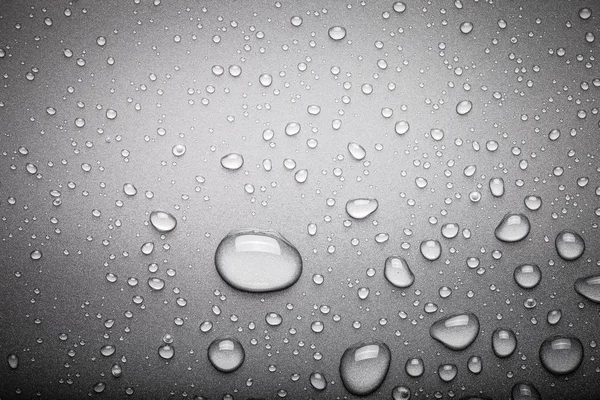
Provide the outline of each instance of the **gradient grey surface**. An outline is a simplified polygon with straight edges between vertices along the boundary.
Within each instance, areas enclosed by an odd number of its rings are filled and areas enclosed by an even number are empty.
[[[0,356],[18,355],[18,368],[1,365],[1,398],[81,398],[93,393],[97,381],[107,385],[100,397],[161,398],[232,397],[286,398],[350,398],[337,373],[340,357],[347,347],[362,340],[381,340],[391,348],[392,362],[388,376],[373,398],[389,398],[395,384],[410,387],[414,398],[447,398],[482,393],[495,399],[508,399],[511,387],[520,380],[532,381],[545,399],[597,399],[600,393],[598,351],[599,307],[574,293],[575,279],[599,272],[598,225],[599,88],[598,41],[586,42],[586,31],[600,37],[596,1],[462,1],[407,2],[406,12],[396,14],[391,1],[347,2],[141,1],[3,1],[0,8],[0,185]],[[285,291],[263,294],[242,293],[220,279],[214,267],[214,250],[228,231],[247,228],[276,229],[299,249],[305,267],[298,283]],[[555,334],[576,335],[585,346],[582,367],[567,377],[555,377],[542,368],[537,351],[545,338]],[[441,317],[463,311],[476,313],[482,329],[474,344],[460,353],[448,350],[429,336],[429,326]],[[247,356],[241,368],[228,376],[213,369],[205,353],[210,341],[222,335],[233,335],[243,344]],[[525,213],[532,224],[529,236],[519,243],[502,243],[493,236],[496,225],[508,211]],[[384,260],[393,253],[405,257],[415,274],[415,284],[406,290],[394,289],[383,277]],[[564,228],[580,233],[588,245],[583,257],[573,262],[562,261],[555,251],[554,238]],[[490,335],[498,327],[513,328],[519,341],[516,352],[505,360],[493,356]],[[377,198],[380,208],[369,218],[344,226],[346,201],[362,197]],[[511,275],[519,263],[538,263],[543,275],[541,284],[531,291],[518,288]],[[162,237],[148,223],[149,213],[160,208],[178,219],[178,228]],[[438,261],[426,261],[418,251],[421,240],[440,239],[444,250]],[[470,230],[471,238],[443,239],[439,228],[450,221]],[[407,377],[403,364],[411,357],[423,357],[426,372],[418,379]],[[239,171],[226,171],[219,159],[230,152],[242,153],[246,161]],[[283,165],[284,158],[294,158],[298,169],[309,169],[308,181],[300,185]],[[175,357],[167,363],[157,353],[166,332],[174,336]],[[444,384],[436,374],[438,365],[451,362],[458,366],[458,377]],[[308,379],[312,371],[321,371],[330,383],[324,393],[313,390]],[[505,179],[506,194],[493,198],[487,184],[496,175]],[[368,151],[364,162],[353,160],[346,148],[354,140]],[[528,194],[540,195],[544,203],[539,211],[528,211],[522,201]],[[484,369],[476,376],[466,369],[470,355],[481,355]],[[345,40],[331,41],[327,31],[338,24],[347,28]],[[151,275],[167,280],[164,290],[153,293],[146,282]],[[264,323],[266,312],[279,312],[285,320],[276,328]],[[457,116],[455,105],[465,99],[474,103],[470,114]],[[303,126],[298,136],[286,137],[283,128],[293,120]],[[562,320],[553,327],[545,319],[552,309],[562,309]],[[411,129],[401,137],[394,132],[395,122],[407,120]],[[467,268],[466,257],[479,257],[483,270]],[[133,198],[123,194],[124,183],[133,183],[139,192]],[[266,88],[258,82],[260,74],[271,73],[273,84]],[[432,127],[446,132],[441,142],[428,137]],[[139,247],[150,240],[157,246],[149,257]],[[577,10],[591,6],[593,17],[582,21]],[[213,321],[213,330],[204,334],[198,329],[201,321]],[[114,344],[116,353],[104,358],[99,348]],[[465,36],[458,27],[469,20],[475,28]],[[172,146],[185,144],[186,154],[175,158]],[[239,78],[228,74],[230,64],[243,68]],[[270,143],[261,138],[266,127],[276,132]],[[310,324],[323,320],[324,332],[313,333]],[[453,294],[444,300],[437,292],[445,284]],[[356,290],[369,287],[369,298],[360,301]],[[429,301],[440,307],[433,315],[423,311]],[[547,139],[552,128],[562,131],[557,142]],[[309,221],[319,225],[315,237],[306,232]],[[124,370],[118,379],[110,374],[115,362]],[[376,244],[375,234],[389,233],[389,241]],[[322,107],[318,116],[306,112],[311,103]],[[478,166],[473,177],[462,174],[467,165]],[[474,189],[482,193],[479,203],[468,199]],[[489,139],[500,145],[494,153],[485,148]],[[226,69],[220,77],[211,73],[214,64]],[[425,177],[429,185],[420,190],[415,178]],[[60,191],[61,205],[53,205],[53,190]],[[312,282],[314,273],[325,276],[322,286]],[[265,172],[262,161],[271,158],[274,169]],[[291,25],[291,16],[302,16],[301,27]],[[381,116],[384,106],[394,110],[391,119]],[[523,307],[527,298],[537,299],[534,309]],[[119,112],[115,120],[106,118],[107,108]],[[160,266],[156,275],[147,270],[153,261]],[[363,94],[362,84],[372,84],[372,94]],[[119,276],[116,283],[106,281],[108,272]],[[243,190],[247,182],[255,186],[253,195]],[[135,295],[143,296],[143,307],[132,302]],[[332,128],[334,118],[343,121],[339,131]],[[35,249],[43,253],[38,261],[29,256]],[[77,128],[74,119],[85,118],[85,127]],[[27,172],[27,162],[38,167],[35,174]],[[95,43],[99,35],[107,38],[104,47]],[[584,176],[590,180],[583,188],[576,182]],[[108,318],[116,321],[110,330],[103,324]],[[319,141],[315,149],[308,146],[310,137]],[[130,277],[140,280],[136,287],[127,284]]]

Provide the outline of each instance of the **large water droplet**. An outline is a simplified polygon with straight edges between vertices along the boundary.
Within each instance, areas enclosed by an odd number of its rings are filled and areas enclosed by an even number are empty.
[[[300,277],[302,270],[302,259],[297,249],[275,230],[246,229],[232,232],[225,236],[218,246],[215,256],[215,263],[218,273],[228,284],[237,289],[252,292],[261,292],[281,290],[293,285]]]
[[[558,375],[568,374],[578,369],[583,359],[583,347],[581,342],[577,337],[566,335],[558,335],[547,338],[541,345],[539,351],[539,355],[542,365],[551,373]]]
[[[397,256],[390,256],[385,260],[384,274],[385,278],[393,285],[399,288],[406,288],[410,286],[414,283],[415,277],[408,264],[405,259],[401,258]]]
[[[176,218],[171,214],[163,211],[155,210],[150,215],[150,221],[153,227],[160,232],[165,232],[163,233],[169,232],[175,229],[177,222]]]
[[[583,239],[580,235],[575,232],[568,230],[562,230],[556,237],[555,241],[555,245],[558,255],[565,260],[572,261],[577,259],[582,256],[585,249],[585,243]]]
[[[541,396],[540,394],[533,384],[526,382],[519,382],[514,385],[511,391],[511,400],[541,400]]]
[[[512,330],[507,328],[498,328],[493,332],[492,337],[492,348],[495,355],[500,358],[504,358],[508,357],[513,354],[516,348],[517,344],[517,340],[516,336]]]
[[[359,219],[363,219],[365,218],[377,210],[378,206],[378,202],[376,199],[361,198],[357,199],[349,200],[346,204],[346,211],[351,218]]]
[[[453,350],[463,350],[470,346],[475,340],[479,332],[480,325],[477,317],[471,313],[464,313],[446,317],[437,321],[431,326],[430,331],[431,337],[439,341],[447,347]]]
[[[384,380],[389,369],[391,358],[391,354],[388,346],[384,342],[369,341],[355,344],[346,349],[341,358],[340,363],[340,376],[345,387],[351,394],[358,395],[367,395],[372,393],[380,387]]]
[[[495,233],[496,238],[504,242],[516,242],[524,239],[528,234],[530,230],[530,224],[528,218],[522,214],[507,213],[496,228]]]
[[[359,144],[354,142],[350,142],[347,147],[349,152],[355,160],[363,160],[366,156],[366,150]]]
[[[225,168],[231,170],[236,170],[242,167],[244,162],[244,159],[242,155],[237,153],[231,153],[226,155],[221,158],[221,165]]]
[[[535,287],[541,282],[542,274],[540,268],[535,264],[523,264],[516,267],[513,274],[515,282],[522,288],[526,289],[530,289]]]
[[[240,342],[235,338],[227,336],[223,336],[216,339],[209,345],[207,353],[208,353],[208,358],[211,364],[219,371],[228,373],[236,370],[243,364],[245,357],[245,352]]]
[[[575,291],[584,297],[591,301],[596,303],[600,303],[600,274],[594,275],[577,279],[575,282],[574,287]]]

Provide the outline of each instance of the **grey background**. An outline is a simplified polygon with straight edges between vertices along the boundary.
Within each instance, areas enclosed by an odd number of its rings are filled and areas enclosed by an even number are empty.
[[[153,2],[91,1],[4,1],[0,6],[0,47],[7,53],[0,60],[0,283],[0,355],[18,354],[19,368],[0,367],[1,398],[83,398],[98,381],[106,382],[105,398],[127,397],[125,388],[135,390],[131,398],[248,397],[276,398],[282,388],[289,398],[351,398],[339,380],[338,361],[346,346],[367,339],[383,340],[393,351],[389,375],[373,398],[387,398],[396,384],[408,385],[415,398],[483,393],[495,399],[507,399],[516,381],[531,380],[545,398],[599,399],[597,348],[599,309],[571,289],[576,278],[598,272],[598,157],[599,153],[597,41],[586,43],[585,31],[600,36],[597,5],[591,1],[464,1],[462,10],[449,1],[408,2],[404,14],[394,13],[391,2],[266,2]],[[246,294],[228,287],[214,270],[214,250],[227,231],[246,227],[276,229],[298,248],[304,259],[304,271],[297,285],[278,293]],[[537,353],[543,338],[560,333],[575,335],[585,344],[582,368],[568,377],[554,377],[541,367]],[[452,352],[430,338],[428,328],[436,319],[462,310],[477,313],[482,331],[474,344],[463,352]],[[239,370],[226,376],[211,367],[205,355],[210,340],[225,333],[238,337],[246,351],[246,361]],[[500,243],[492,232],[508,211],[525,213],[533,225],[527,240],[514,244]],[[417,278],[414,286],[395,291],[383,276],[383,262],[391,253],[406,257]],[[566,263],[555,254],[554,238],[561,229],[572,229],[583,235],[588,248],[580,260]],[[517,352],[504,361],[493,356],[489,338],[496,327],[511,327],[519,337]],[[359,197],[377,197],[380,209],[369,218],[344,227],[346,200]],[[511,276],[515,265],[536,262],[544,273],[540,286],[527,292],[517,287]],[[163,238],[147,224],[150,211],[167,210],[178,218],[178,228]],[[419,241],[436,237],[444,245],[441,259],[428,263],[419,253]],[[146,284],[149,262],[158,263],[167,288],[155,294]],[[472,238],[442,239],[439,227],[449,221],[471,230]],[[245,165],[235,173],[221,168],[219,158],[233,151],[244,154]],[[308,181],[299,185],[281,163],[288,157],[310,171]],[[405,375],[404,362],[415,355],[425,360],[425,374],[416,380]],[[435,375],[438,364],[454,362],[460,370],[454,382],[444,383]],[[174,335],[175,357],[167,363],[157,356],[165,332]],[[318,394],[308,383],[311,371],[322,371],[330,383],[326,391]],[[351,159],[345,146],[352,140],[366,147],[368,164]],[[493,175],[505,179],[506,195],[493,199],[487,185]],[[544,204],[538,212],[527,211],[522,202],[527,194],[541,195]],[[474,353],[483,357],[483,372],[475,377],[465,366]],[[347,28],[345,40],[334,43],[326,33],[335,24]],[[267,327],[263,316],[274,310],[285,318],[280,327]],[[485,271],[481,276],[464,264],[467,257],[478,256]],[[560,308],[564,316],[557,326],[546,324],[547,311]],[[474,107],[466,117],[455,114],[456,103],[470,99]],[[283,127],[292,120],[303,126],[297,137],[286,137]],[[408,120],[410,132],[400,137],[393,130],[397,120]],[[445,138],[437,143],[427,136],[434,126],[445,130]],[[140,246],[149,240],[157,244],[152,256],[141,255]],[[274,148],[260,137],[266,127],[275,130]],[[273,85],[263,89],[257,78],[263,73],[273,74]],[[577,16],[580,7],[590,6],[595,14],[585,22]],[[121,189],[127,181],[138,187],[137,196],[127,197]],[[185,156],[175,158],[170,149],[178,143],[188,147]],[[116,345],[116,354],[106,358],[99,353],[104,344]],[[441,300],[437,290],[444,284],[454,289],[451,297]],[[463,21],[473,21],[474,31],[465,36],[458,30]],[[316,335],[309,327],[313,320],[323,320],[325,331]],[[116,380],[109,372],[115,361],[121,364],[124,374]],[[50,190],[61,190],[62,205],[54,207]],[[426,314],[422,308],[429,301],[439,305],[438,313]],[[477,173],[468,179],[461,171],[469,164],[477,165]],[[391,235],[387,243],[376,244],[373,237],[382,231]],[[494,154],[484,149],[487,140],[497,140],[500,146]],[[207,335],[197,328],[204,319],[215,323]],[[238,79],[226,72],[232,63],[243,67]],[[482,201],[473,204],[467,195],[480,187]],[[319,224],[316,237],[306,234],[309,221]],[[414,181],[420,175],[429,181],[427,188],[419,190]],[[358,287],[370,288],[368,300],[358,300]],[[563,134],[553,143],[546,134],[557,127]],[[306,113],[310,103],[322,106],[319,116]],[[274,160],[271,173],[260,166],[265,157]],[[528,296],[538,300],[534,310],[522,306]],[[144,310],[132,302],[133,295],[144,296]],[[108,107],[119,111],[115,121],[105,118]],[[325,275],[320,287],[311,282],[313,273]],[[363,82],[374,86],[371,96],[360,92]],[[227,70],[220,78],[211,73],[214,64]],[[381,117],[383,106],[395,110],[391,119]],[[27,162],[37,165],[38,176],[26,172]],[[296,29],[289,21],[296,14],[304,23]],[[40,261],[29,258],[35,248],[44,253]],[[581,176],[591,180],[583,189],[575,183]],[[113,285],[104,278],[110,271],[119,277]],[[332,130],[331,120],[342,119],[341,130]],[[252,196],[243,190],[245,182],[257,188]],[[562,177],[551,174],[556,165],[565,168]],[[136,288],[126,284],[129,276],[140,279]],[[307,148],[308,138],[318,139],[317,149]],[[334,64],[342,69],[337,79],[329,71]],[[81,130],[73,122],[78,116],[87,121]],[[322,304],[332,307],[328,316],[317,310]],[[105,47],[95,44],[100,34],[108,39]],[[332,173],[335,167],[343,168],[343,181]],[[377,59],[387,60],[387,70],[377,68]],[[502,259],[492,259],[492,250],[502,250]],[[103,326],[108,318],[117,320],[110,330]],[[177,296],[188,300],[184,308],[175,303]],[[370,266],[378,271],[373,278],[365,274]],[[215,304],[223,311],[218,317],[210,309]],[[507,29],[497,27],[500,17],[507,21]],[[184,326],[175,326],[174,317],[184,318]],[[519,169],[521,159],[530,162],[526,170]],[[64,48],[73,50],[73,58],[64,57]],[[92,164],[91,172],[82,171],[82,163]],[[47,115],[46,107],[55,107],[56,115]],[[35,68],[33,82],[25,78]]]

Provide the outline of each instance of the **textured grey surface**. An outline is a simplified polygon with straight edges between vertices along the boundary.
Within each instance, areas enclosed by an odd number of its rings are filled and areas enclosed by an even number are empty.
[[[350,344],[369,339],[385,341],[392,351],[391,371],[373,398],[388,398],[395,384],[408,386],[416,399],[482,394],[505,400],[516,381],[531,380],[545,398],[597,399],[600,393],[598,351],[599,308],[573,291],[576,278],[599,272],[598,193],[599,120],[598,39],[588,44],[584,33],[599,35],[599,7],[594,1],[464,1],[461,9],[452,1],[408,2],[405,13],[394,13],[391,2],[251,2],[115,1],[5,1],[0,4],[0,84],[0,297],[0,355],[17,354],[20,362],[16,370],[1,366],[1,398],[85,398],[97,382],[107,383],[102,397],[161,398],[204,397],[275,398],[285,389],[288,398],[348,398],[338,374],[339,357]],[[277,230],[298,248],[304,259],[304,272],[297,284],[282,292],[252,295],[229,288],[216,273],[213,260],[217,244],[229,231],[246,227]],[[537,353],[544,338],[558,333],[579,336],[585,351],[582,367],[569,377],[556,377],[543,370]],[[477,313],[482,329],[475,343],[463,352],[452,352],[429,337],[428,329],[438,318],[461,311]],[[212,339],[222,335],[237,336],[247,352],[243,366],[231,375],[220,374],[208,362],[205,351]],[[494,238],[494,228],[508,211],[525,213],[533,225],[526,240],[511,245]],[[407,290],[394,290],[383,276],[384,260],[394,253],[406,258],[417,278]],[[555,252],[554,237],[564,228],[581,233],[588,247],[580,260],[565,263]],[[491,334],[498,327],[512,327],[519,339],[516,354],[501,360],[491,353]],[[344,227],[346,201],[360,197],[377,198],[380,207],[371,217]],[[539,264],[543,277],[537,289],[521,290],[512,279],[514,266],[526,262]],[[149,213],[158,208],[172,213],[179,220],[176,230],[162,237],[148,223]],[[430,263],[419,254],[420,241],[437,238],[443,245],[442,258]],[[471,231],[471,238],[442,239],[440,226],[451,221]],[[246,162],[238,172],[222,169],[219,158],[232,151],[242,153]],[[405,360],[417,356],[425,360],[425,374],[416,380],[405,375]],[[435,375],[439,363],[454,362],[460,370],[454,382],[444,383]],[[167,363],[156,354],[165,333],[174,335],[175,357]],[[300,185],[282,164],[287,157],[309,171],[308,181]],[[308,380],[312,371],[322,371],[329,382],[326,392],[315,392]],[[505,179],[506,194],[494,199],[487,185],[493,175]],[[474,376],[466,368],[467,359],[474,353],[483,357],[483,373]],[[368,150],[365,162],[353,160],[346,149],[351,140]],[[531,193],[543,197],[542,209],[528,212],[522,200]],[[346,39],[334,43],[326,32],[337,24],[347,28]],[[166,279],[166,289],[152,293],[146,282],[151,275]],[[274,311],[285,317],[282,325],[274,328],[265,324],[264,314]],[[474,104],[470,114],[457,116],[455,105],[466,98]],[[560,308],[564,316],[556,327],[546,323],[546,313]],[[283,127],[293,120],[303,125],[299,135],[286,137]],[[411,129],[401,137],[393,131],[398,120],[408,120]],[[466,267],[465,259],[479,256],[484,273]],[[273,74],[273,84],[265,89],[257,80],[262,73]],[[149,240],[157,245],[152,255],[144,256],[139,247]],[[438,127],[446,132],[442,142],[429,138],[429,130]],[[122,191],[126,181],[135,184],[138,194],[129,198]],[[108,343],[117,347],[114,356],[103,357],[99,349]],[[261,138],[266,127],[276,131],[272,146]],[[437,293],[441,285],[452,287],[453,295],[443,300]],[[315,334],[309,327],[314,320],[324,321],[325,331]],[[466,20],[475,24],[471,34],[462,34],[458,27]],[[179,143],[187,147],[185,155],[176,158],[170,149]],[[200,333],[199,324],[207,319],[215,324],[210,333]],[[118,361],[124,370],[120,378],[111,377],[111,366]],[[580,20],[578,9],[591,6],[592,18]],[[427,301],[440,306],[434,315],[423,312]],[[226,69],[235,63],[243,68],[236,79]],[[52,189],[61,191],[62,205],[53,205]],[[357,298],[359,286],[371,289],[367,300]],[[463,168],[476,164],[476,175],[464,177]],[[485,150],[488,139],[500,143],[496,152]],[[306,232],[309,221],[319,225],[315,237]],[[376,233],[389,233],[387,243],[375,243]],[[482,192],[481,202],[468,200],[473,189]],[[312,103],[322,107],[318,116],[306,113]],[[549,130],[561,129],[558,141],[548,140]],[[293,15],[303,16],[300,28],[289,23]],[[261,168],[265,158],[273,159],[272,172]],[[535,309],[523,307],[528,297],[538,300]],[[365,82],[374,86],[370,96],[360,92]],[[131,302],[134,295],[144,296],[143,308]],[[417,176],[428,180],[426,189],[416,187]],[[317,272],[326,278],[321,286],[311,280]],[[222,76],[212,74],[214,64],[226,68]],[[158,274],[148,273],[150,262],[159,263]],[[383,118],[382,107],[393,108],[392,118]],[[115,120],[105,118],[109,108],[119,111]],[[29,255],[36,248],[44,255],[34,262]],[[27,172],[26,163],[37,165],[37,175]],[[108,283],[107,272],[118,275],[117,283]],[[340,130],[331,129],[335,118],[343,120]],[[74,126],[77,117],[86,118],[84,128]],[[319,141],[314,150],[306,144],[309,137]],[[244,192],[246,182],[255,186],[254,194]],[[178,296],[188,300],[184,308],[175,304]],[[580,177],[590,178],[585,188],[576,183]],[[387,70],[377,67],[378,59],[387,60]],[[322,304],[332,308],[326,316],[318,309]],[[103,321],[113,318],[116,324],[108,330]],[[137,287],[128,286],[130,276],[139,279]],[[105,46],[95,44],[98,36],[106,36]],[[370,266],[378,271],[373,278],[365,273]],[[498,19],[506,19],[507,29],[498,28]],[[561,176],[552,173],[556,166],[565,168]],[[342,69],[337,77],[331,73],[332,65]],[[501,259],[491,257],[494,250],[502,251]],[[333,174],[339,166],[343,179]]]

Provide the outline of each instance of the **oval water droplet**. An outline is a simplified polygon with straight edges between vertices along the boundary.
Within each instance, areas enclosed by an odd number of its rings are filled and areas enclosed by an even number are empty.
[[[375,212],[378,208],[378,202],[376,199],[360,198],[358,199],[349,200],[346,204],[346,211],[351,218],[358,219],[363,219]]]
[[[402,120],[395,123],[395,132],[399,135],[403,135],[409,131],[410,127],[409,123],[406,121]]]
[[[439,341],[451,350],[464,350],[474,342],[478,335],[480,326],[479,321],[475,314],[471,313],[464,313],[449,316],[437,321],[431,326],[430,331],[431,337]]]
[[[465,115],[471,111],[472,107],[472,102],[468,100],[464,100],[459,102],[456,106],[456,112],[460,115]]]
[[[515,384],[512,388],[511,393],[511,400],[541,400],[541,396],[539,392],[536,388],[532,383],[524,382],[520,382]]]
[[[281,290],[293,285],[300,277],[302,270],[302,259],[297,249],[275,230],[246,229],[245,230],[233,231],[226,235],[218,245],[215,256],[215,265],[220,276],[230,285],[239,290],[254,292],[263,292]]]
[[[524,203],[527,208],[532,211],[535,211],[542,207],[542,198],[536,195],[529,195],[524,198]]]
[[[585,243],[583,239],[580,235],[573,231],[569,230],[563,230],[556,236],[555,243],[556,250],[559,256],[565,260],[572,261],[577,259],[582,256],[585,250]]]
[[[414,283],[415,277],[406,260],[398,256],[390,256],[385,260],[384,273],[385,278],[394,286],[400,288],[405,288],[409,287]]]
[[[502,197],[505,191],[504,182],[505,181],[501,178],[497,177],[495,178],[491,178],[489,182],[489,185],[490,191],[494,197]]]
[[[477,374],[481,373],[483,366],[481,357],[480,357],[476,355],[470,357],[467,363],[468,370],[473,374]]]
[[[272,79],[273,81],[272,75],[268,74],[269,73],[265,73],[260,75],[259,80],[260,84],[264,87],[269,87],[272,83]]]
[[[539,350],[539,357],[542,364],[547,371],[556,375],[562,375],[571,373],[578,369],[582,362],[583,358],[583,347],[581,341],[576,337],[568,335],[555,335],[544,340]]]
[[[455,238],[458,235],[459,231],[459,225],[455,223],[447,223],[443,225],[441,229],[441,233],[444,238],[451,239]]]
[[[347,348],[341,357],[339,369],[342,381],[346,389],[352,394],[362,396],[370,394],[377,390],[383,382],[388,372],[391,360],[391,353],[389,348],[384,342],[370,341],[355,344]]]
[[[346,30],[344,27],[340,26],[332,26],[328,31],[329,37],[334,40],[337,41],[344,39],[346,35]]]
[[[245,357],[245,352],[241,343],[235,338],[228,336],[224,336],[217,338],[209,345],[207,353],[208,353],[208,358],[213,367],[222,372],[228,373],[236,370],[243,364]]]
[[[363,160],[366,156],[366,150],[359,144],[354,142],[350,142],[347,147],[349,152],[355,160]]]
[[[577,293],[591,301],[596,303],[600,303],[600,274],[599,274],[586,277],[580,278],[575,281],[574,288]]]
[[[392,391],[392,400],[409,400],[411,397],[411,392],[409,388],[405,386],[395,386]]]
[[[301,130],[301,126],[299,123],[295,122],[291,122],[287,124],[284,131],[285,131],[286,135],[290,136],[294,136],[298,134]]]
[[[420,251],[423,257],[430,261],[434,261],[438,259],[441,255],[442,249],[441,243],[439,241],[432,239],[428,239],[430,240],[425,240],[421,242],[420,247]]]
[[[516,242],[525,239],[529,233],[530,229],[530,224],[528,219],[525,215],[518,213],[507,213],[496,228],[495,233],[496,238],[504,242]]]
[[[164,344],[159,347],[158,353],[160,357],[166,360],[170,360],[174,355],[174,347],[168,344]]]
[[[541,282],[542,274],[540,268],[535,264],[523,264],[516,267],[514,271],[513,276],[515,281],[521,288],[526,289],[530,289],[535,287]]]
[[[442,381],[446,382],[450,382],[456,377],[458,373],[458,369],[456,365],[454,364],[443,364],[438,367],[438,375]]]
[[[7,361],[10,368],[13,369],[13,370],[18,368],[19,362],[19,357],[15,354],[9,354],[7,358]]]
[[[322,373],[318,372],[312,372],[310,376],[310,382],[313,388],[319,391],[322,391],[326,389],[327,385],[327,381]]]
[[[160,232],[166,233],[171,231],[175,229],[177,222],[176,218],[171,214],[167,212],[157,210],[150,213],[150,221],[153,227]]]
[[[414,378],[419,377],[424,374],[424,368],[425,368],[423,360],[420,358],[409,358],[405,364],[405,372],[410,376]]]
[[[231,153],[222,157],[220,162],[223,167],[229,170],[236,170],[242,167],[244,163],[244,159],[242,155],[237,153]]]
[[[492,337],[492,348],[495,355],[500,358],[504,358],[508,357],[513,354],[516,348],[517,344],[517,339],[515,333],[511,329],[507,328],[498,328],[493,332]]]

